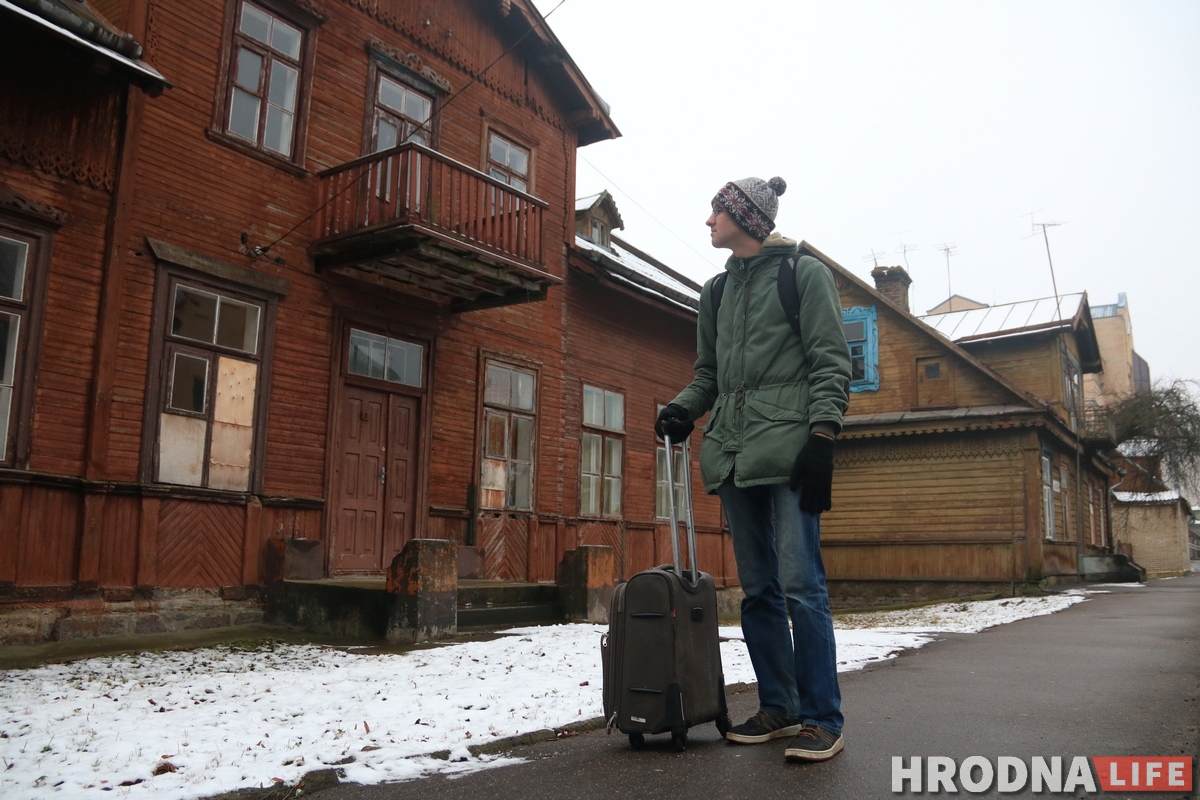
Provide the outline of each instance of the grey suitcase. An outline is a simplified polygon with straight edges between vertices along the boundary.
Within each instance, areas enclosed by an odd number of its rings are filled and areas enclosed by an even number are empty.
[[[608,633],[602,637],[603,689],[604,711],[610,733],[614,727],[627,734],[634,750],[644,747],[645,735],[670,732],[676,750],[686,750],[687,729],[713,720],[722,736],[729,730],[718,630],[715,585],[711,575],[696,571],[695,531],[691,507],[690,465],[686,440],[682,443],[684,462],[690,466],[683,479],[687,504],[687,533],[691,570],[681,570],[678,540],[678,515],[673,491],[669,494],[674,563],[643,571],[616,587],[611,602]],[[667,440],[667,486],[673,486],[673,444]]]

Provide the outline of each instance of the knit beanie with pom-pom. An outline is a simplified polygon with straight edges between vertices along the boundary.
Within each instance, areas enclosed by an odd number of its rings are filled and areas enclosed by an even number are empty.
[[[759,241],[765,240],[775,226],[774,220],[778,209],[778,197],[786,192],[787,184],[781,177],[774,177],[767,181],[752,177],[726,183],[711,201],[714,211],[726,211],[740,228]]]

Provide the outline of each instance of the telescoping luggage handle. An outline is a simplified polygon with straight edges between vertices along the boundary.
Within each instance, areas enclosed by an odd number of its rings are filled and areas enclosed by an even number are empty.
[[[666,471],[673,560],[676,573],[693,587],[699,584],[699,572],[696,557],[695,527],[692,508],[691,481],[690,477],[691,473],[688,440],[686,436],[680,443],[685,468],[683,478],[686,507],[686,522],[690,570],[691,574],[690,579],[681,567],[678,537],[678,514],[676,505],[673,460],[674,444],[668,435],[663,436],[666,447]]]

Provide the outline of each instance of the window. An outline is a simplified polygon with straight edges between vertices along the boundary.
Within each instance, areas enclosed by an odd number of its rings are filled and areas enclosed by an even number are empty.
[[[1063,404],[1072,431],[1078,431],[1079,420],[1082,416],[1082,374],[1077,358],[1063,347],[1062,356],[1063,386]]]
[[[489,363],[486,368],[484,404],[484,434],[481,484],[481,503],[483,507],[495,509],[531,509],[535,419],[535,375],[530,372],[495,363]]]
[[[266,302],[206,286],[196,281],[174,277],[170,278],[168,319],[163,364],[163,398],[159,414],[155,480],[162,483],[242,492],[250,491],[260,382],[260,369]]]
[[[581,443],[581,515],[619,517],[622,510],[623,440],[624,422],[624,398],[622,394],[586,385],[583,390],[583,423],[585,427]]]
[[[1074,540],[1075,536],[1072,528],[1069,499],[1070,494],[1069,490],[1068,475],[1068,471],[1066,465],[1060,465],[1060,475],[1059,490],[1061,497],[1064,528],[1064,539],[1070,540]]]
[[[14,231],[0,228],[0,462],[13,463],[15,432],[21,416],[18,412],[24,382],[21,378],[22,357],[29,348],[31,311],[30,290],[37,240]]]
[[[493,177],[522,192],[528,191],[530,167],[530,151],[508,140],[494,132],[490,132],[488,140],[488,173]]]
[[[851,376],[850,391],[855,392],[879,390],[877,315],[876,307],[843,308],[843,327],[851,357]]]
[[[1043,453],[1041,458],[1043,493],[1043,503],[1045,534],[1046,539],[1054,539],[1056,526],[1055,515],[1055,491],[1052,462],[1049,454]]]
[[[423,361],[424,349],[421,345],[351,328],[347,370],[352,374],[418,388],[423,386]]]
[[[304,71],[305,29],[257,5],[242,1],[236,6],[224,114],[224,131],[254,148],[292,160],[296,154],[301,84]]]
[[[431,118],[433,104],[431,98],[381,72],[377,72],[377,81],[374,106],[374,152],[385,150],[404,142],[413,141],[429,146],[431,142],[431,135],[427,124]]]
[[[666,447],[659,443],[656,450],[656,482],[655,515],[658,519],[669,519],[670,515],[669,503],[670,499],[666,465]],[[685,470],[687,466],[684,461],[681,448],[675,448],[672,469],[673,486],[677,511],[682,514],[687,500],[685,492]],[[655,411],[661,412],[663,405],[659,405]]]

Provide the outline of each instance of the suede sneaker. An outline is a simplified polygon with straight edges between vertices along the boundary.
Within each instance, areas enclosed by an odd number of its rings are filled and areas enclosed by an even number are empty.
[[[797,720],[790,721],[776,716],[767,712],[759,711],[743,724],[733,727],[724,736],[729,741],[745,744],[755,744],[778,738],[794,735],[801,730],[802,724]]]
[[[803,762],[816,761],[823,761],[831,758],[843,749],[844,739],[842,735],[832,733],[818,726],[806,724],[799,731],[787,747],[784,754],[786,760]]]

